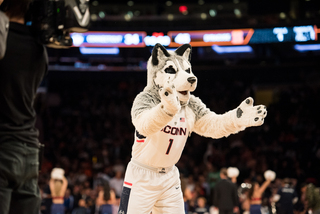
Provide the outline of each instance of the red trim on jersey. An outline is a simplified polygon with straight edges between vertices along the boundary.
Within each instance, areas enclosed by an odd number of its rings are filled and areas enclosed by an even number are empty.
[[[143,140],[135,140],[139,143],[143,143],[145,141]]]
[[[124,181],[124,184],[131,186],[132,186],[132,183],[131,183]]]

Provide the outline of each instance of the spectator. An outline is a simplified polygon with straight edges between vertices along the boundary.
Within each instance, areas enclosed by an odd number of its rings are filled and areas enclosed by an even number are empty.
[[[121,196],[123,183],[124,182],[123,175],[124,170],[123,166],[120,166],[118,165],[114,167],[115,172],[115,176],[110,180],[110,188],[114,190],[116,195],[116,196],[120,197]]]
[[[250,183],[242,183],[241,186],[241,190],[239,198],[240,206],[241,204],[240,209],[241,207],[240,213],[247,214],[251,213],[250,212],[250,202],[248,194],[249,194],[249,191],[252,186]]]
[[[184,204],[184,208],[185,214],[188,214],[190,209],[190,201],[191,201],[193,196],[191,191],[188,187],[187,184],[186,179],[180,178],[181,182],[181,188],[183,195]]]
[[[228,181],[227,170],[226,168],[222,168],[220,171],[220,176],[221,180],[216,184],[214,191],[214,198],[213,205],[218,209],[220,214],[231,214],[234,212],[238,212],[238,202],[237,189],[236,185],[229,180]]]
[[[86,203],[84,199],[80,199],[79,202],[78,207],[73,210],[72,213],[73,214],[90,214],[90,210],[87,208]]]
[[[220,179],[220,175],[219,171],[216,166],[209,162],[206,163],[208,174],[207,178],[210,188],[210,201],[213,201],[214,192],[214,188],[216,184]]]
[[[71,213],[72,209],[73,211],[74,205],[74,197],[71,193],[71,189],[69,188],[67,188],[65,195],[64,201],[64,205],[66,210],[66,213]]]
[[[199,197],[197,200],[197,207],[195,208],[195,212],[192,213],[194,214],[209,214],[209,208],[206,203],[207,201],[205,197]]]
[[[314,184],[310,183],[308,184],[304,183],[301,188],[301,199],[304,206],[304,214],[305,212],[312,213],[316,213],[316,214],[320,213],[320,192],[318,188],[316,188]]]
[[[298,196],[295,190],[291,185],[291,182],[289,178],[285,178],[282,183],[282,187],[279,189],[277,193],[273,198],[275,202],[278,202],[277,214],[293,214],[293,206],[298,200]]]
[[[77,207],[79,204],[79,200],[82,199],[81,190],[82,187],[80,186],[82,185],[76,184],[73,186],[73,191],[72,191],[74,199],[74,207]]]

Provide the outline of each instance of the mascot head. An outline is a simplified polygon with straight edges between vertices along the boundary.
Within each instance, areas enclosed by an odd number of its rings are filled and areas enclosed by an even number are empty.
[[[154,47],[151,57],[149,58],[147,67],[148,73],[148,79],[147,88],[150,89],[155,87],[158,89],[163,87],[166,81],[173,83],[177,92],[179,100],[182,102],[188,102],[190,96],[190,92],[192,92],[196,89],[197,83],[197,79],[192,72],[190,61],[191,57],[191,47],[188,43],[181,46],[174,51],[169,51],[165,49],[162,45],[158,43]]]

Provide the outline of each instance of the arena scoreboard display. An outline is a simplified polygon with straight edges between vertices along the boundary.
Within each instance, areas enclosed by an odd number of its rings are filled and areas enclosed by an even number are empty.
[[[288,42],[302,42],[313,41],[317,40],[318,29],[314,26],[309,25],[307,26],[283,27],[279,27],[263,29],[238,29],[222,30],[200,31],[186,31],[182,32],[176,31],[172,31],[168,32],[168,36],[171,38],[171,42],[168,46],[175,47],[179,46],[184,43],[189,43],[193,46],[208,46],[217,45],[221,46],[226,45],[236,45],[259,44],[267,43]]]
[[[134,31],[123,32],[111,31],[91,31],[84,33],[72,33],[73,45],[75,47],[140,47],[153,46],[157,43],[170,47],[177,47],[183,44],[188,43],[195,47],[213,46],[214,45],[223,46],[246,45],[254,44],[277,43],[290,42],[297,43],[313,41],[317,41],[320,30],[314,25],[305,25],[303,26],[281,27],[258,29],[249,28],[239,29],[204,30],[200,31],[169,31],[166,36],[163,32],[154,32],[150,35],[143,31],[132,32]]]
[[[145,47],[145,44],[143,40],[147,35],[146,32],[141,31],[133,32],[121,32],[95,31],[88,31],[90,32],[80,33],[72,33],[71,35],[73,42],[73,46],[78,47]]]

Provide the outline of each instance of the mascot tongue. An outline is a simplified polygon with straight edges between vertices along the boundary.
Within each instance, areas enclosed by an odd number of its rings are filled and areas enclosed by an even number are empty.
[[[187,95],[188,91],[179,91],[179,93],[184,94],[182,95]]]

